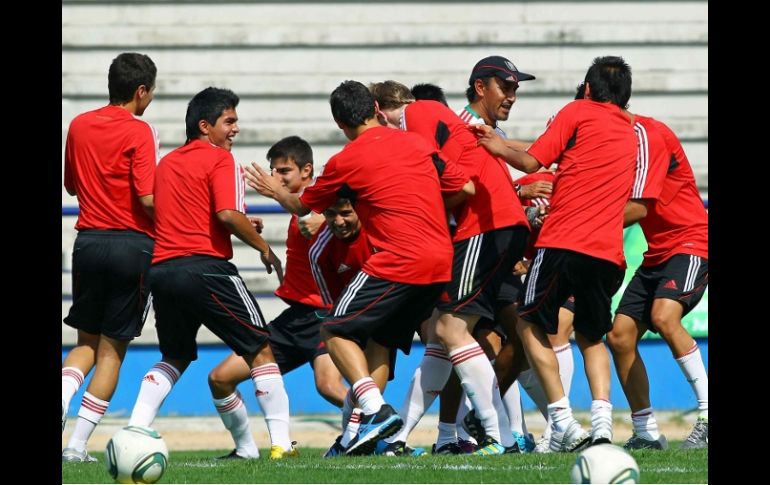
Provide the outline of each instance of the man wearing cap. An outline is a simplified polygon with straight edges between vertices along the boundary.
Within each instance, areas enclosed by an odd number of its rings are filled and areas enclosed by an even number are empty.
[[[490,359],[495,359],[495,366],[511,425],[511,430],[520,450],[531,451],[535,446],[526,429],[518,384],[508,376],[519,375],[522,364],[526,365],[526,360],[519,358],[524,353],[515,333],[517,299],[522,285],[520,277],[510,273],[503,282],[494,305],[495,319],[481,319],[473,334],[483,345]],[[489,56],[476,63],[471,72],[466,94],[469,104],[456,114],[468,124],[485,124],[491,127],[502,137],[507,138],[506,134],[498,125],[498,121],[508,120],[511,109],[516,100],[516,94],[520,81],[534,80],[535,76],[518,70],[511,61],[501,56]],[[549,197],[551,190],[551,183],[536,182],[525,187],[523,192],[518,185],[517,190],[520,198]],[[472,410],[466,425],[476,440],[484,439]],[[504,343],[507,351],[501,353]],[[505,385],[512,382],[509,387]]]

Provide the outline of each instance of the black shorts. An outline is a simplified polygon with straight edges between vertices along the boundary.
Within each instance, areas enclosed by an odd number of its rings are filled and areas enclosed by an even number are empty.
[[[651,321],[651,311],[654,300],[661,298],[670,299],[680,302],[683,307],[683,316],[688,314],[700,301],[708,285],[708,260],[697,256],[685,254],[676,254],[662,264],[650,267],[639,267],[629,283],[615,313],[624,314],[647,325],[651,331],[658,333]]]
[[[575,300],[573,295],[572,295],[567,298],[567,300],[560,306],[563,308],[573,313],[574,315],[575,309]]]
[[[320,346],[320,329],[321,319],[327,314],[326,310],[298,303],[292,303],[281,314],[268,324],[270,335],[268,339],[277,363],[282,374],[285,374],[307,363],[313,364],[314,360],[317,356],[328,352],[325,346]]]
[[[436,283],[424,285],[414,285],[383,280],[361,271],[353,278],[336,301],[328,317],[323,320],[322,324],[329,333],[355,341],[363,349],[370,337],[384,347],[401,349],[405,354],[409,354],[415,333],[421,323],[430,316],[440,294],[445,287],[445,283]]]
[[[267,340],[269,332],[256,300],[246,287],[235,266],[228,261],[208,256],[190,256],[164,261],[152,266],[150,272],[150,287],[153,294],[157,332],[160,350],[164,357],[191,361],[197,359],[196,335],[201,323],[222,340],[238,355],[256,354]]]
[[[150,304],[151,299],[146,285],[147,275],[151,263],[154,243],[148,235],[128,230],[83,230],[77,235],[74,245],[72,260],[73,303],[64,322],[71,327],[93,334],[101,334],[120,341],[128,341],[140,335]]]
[[[559,309],[571,295],[574,295],[574,330],[592,342],[599,340],[612,329],[611,299],[621,286],[624,272],[619,266],[609,261],[568,250],[548,248],[538,250],[527,274],[524,284],[525,289],[523,301],[518,314],[523,319],[541,326],[548,334],[556,334],[558,330],[558,317]]]
[[[437,306],[440,311],[469,315],[476,315],[494,320],[496,305],[502,284],[512,273],[514,264],[522,258],[530,231],[526,226],[511,226],[479,234],[468,239],[454,243],[454,252],[452,274],[452,281],[446,285],[446,293]]]

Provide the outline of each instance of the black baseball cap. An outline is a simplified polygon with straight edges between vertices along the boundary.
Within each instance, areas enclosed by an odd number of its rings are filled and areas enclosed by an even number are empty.
[[[495,76],[505,81],[511,81],[518,82],[537,79],[533,75],[519,71],[511,61],[501,56],[490,56],[481,60],[474,66],[469,79],[469,85],[472,85],[476,79]]]

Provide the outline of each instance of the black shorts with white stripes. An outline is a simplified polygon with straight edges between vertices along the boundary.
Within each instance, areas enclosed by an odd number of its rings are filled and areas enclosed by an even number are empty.
[[[540,248],[531,264],[524,283],[524,296],[520,305],[519,314],[522,319],[540,326],[549,334],[556,334],[558,330],[558,316],[559,310],[570,296],[574,296],[574,330],[591,341],[599,341],[612,327],[611,299],[621,286],[625,271],[612,262],[566,249]]]
[[[197,360],[196,335],[201,323],[219,337],[238,355],[255,354],[267,340],[269,332],[259,307],[254,297],[246,287],[235,266],[226,260],[207,256],[190,256],[164,261],[152,266],[150,272],[150,288],[153,294],[157,331],[160,349],[164,357],[185,360]]]
[[[376,342],[388,348],[400,348],[405,354],[409,354],[414,335],[421,322],[430,316],[440,294],[445,287],[445,283],[436,283],[424,285],[415,285],[384,280],[359,271],[344,290],[335,303],[328,317],[323,320],[322,325],[330,334],[353,340],[363,349],[370,337]]]
[[[704,294],[708,284],[708,260],[694,255],[684,254],[678,254],[673,256],[665,262],[655,266],[647,267],[639,266],[624,293],[618,306],[616,313],[627,315],[635,320],[645,323],[651,331],[658,333],[651,322],[651,312],[653,303],[655,299],[663,298],[678,301],[683,305],[683,316],[688,314],[698,303]]]
[[[526,226],[510,226],[479,234],[463,241],[455,242],[452,273],[452,281],[447,284],[446,291],[437,307],[440,311],[471,315],[475,315],[494,320],[497,301],[500,294],[501,286],[506,279],[511,277],[514,264],[522,258],[530,231]]]

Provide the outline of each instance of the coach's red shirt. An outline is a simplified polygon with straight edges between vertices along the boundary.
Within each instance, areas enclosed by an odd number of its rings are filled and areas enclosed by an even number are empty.
[[[527,151],[545,167],[561,158],[556,172],[549,215],[542,228],[536,246],[540,248],[557,248],[571,250],[621,265],[625,264],[623,252],[623,212],[632,188],[637,152],[637,140],[630,121],[616,105],[585,100],[575,100],[566,105]]]
[[[328,225],[324,224],[311,245],[309,252],[311,270],[325,307],[330,309],[334,302],[353,277],[363,268],[364,264],[372,254],[363,227],[355,238],[341,239],[334,236]]]
[[[697,188],[692,168],[679,140],[668,126],[652,118],[648,118],[657,128],[666,142],[668,163],[667,172],[658,199],[652,204],[648,204],[647,216],[639,222],[647,240],[648,248],[644,255],[643,266],[652,266],[660,264],[677,254],[689,254],[708,259],[708,216]]]
[[[335,203],[339,197],[356,198],[355,208],[365,228],[373,253],[362,269],[368,274],[389,281],[411,284],[426,284],[450,281],[453,250],[449,235],[437,169],[433,162],[433,155],[438,153],[419,135],[385,127],[374,127],[366,130],[330,159],[313,185],[306,187],[300,198],[304,205],[319,213]],[[453,187],[458,192],[467,180],[457,172],[451,177],[451,171],[456,169],[451,163],[447,163],[441,178],[452,180]]]
[[[286,243],[287,247],[284,275],[283,281],[274,294],[288,303],[296,302],[314,307],[321,308],[325,306],[323,302],[311,270],[308,254],[312,242],[301,235],[297,221],[297,215],[292,215],[289,223]]]
[[[81,114],[71,122],[66,140],[64,185],[70,191],[76,191],[79,208],[79,215],[74,229],[105,229],[132,230],[154,236],[153,222],[140,203],[139,197],[153,194],[154,173],[159,157],[159,144],[156,130],[149,124],[122,107],[109,105],[99,109]]]
[[[402,129],[420,134],[441,151],[443,157],[456,163],[460,170],[473,180],[476,194],[452,210],[457,223],[457,228],[453,240],[461,241],[482,233],[509,226],[520,225],[528,226],[527,220],[514,189],[510,173],[505,162],[493,156],[484,148],[477,145],[477,138],[468,128],[468,124],[447,107],[437,101],[423,100],[408,104],[404,109],[401,124]],[[440,124],[446,127],[445,136],[441,134],[444,129]]]
[[[240,168],[229,151],[201,140],[195,140],[176,149],[162,158],[157,168],[155,185],[156,235],[153,264],[172,258],[193,255],[206,255],[227,259],[232,259],[232,245],[229,231],[217,218],[216,213],[223,210],[233,210],[245,212],[244,191],[245,187]]]

